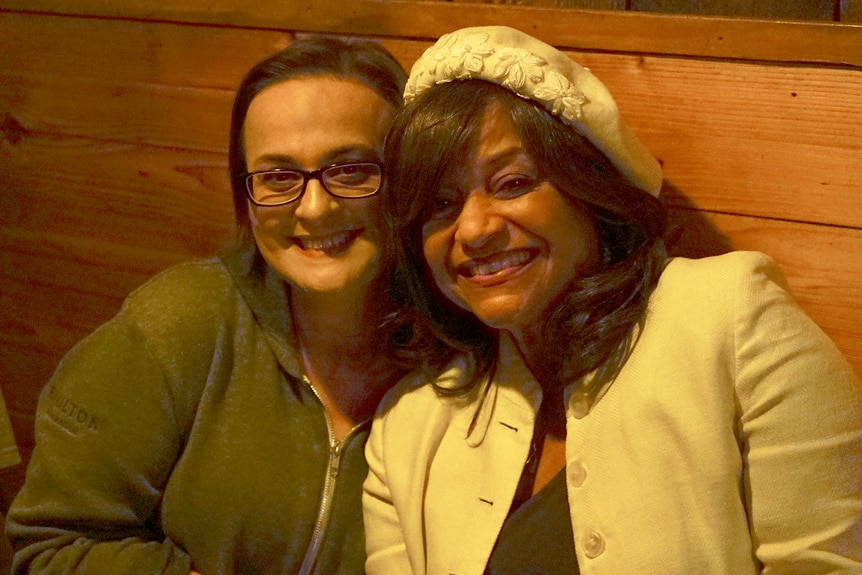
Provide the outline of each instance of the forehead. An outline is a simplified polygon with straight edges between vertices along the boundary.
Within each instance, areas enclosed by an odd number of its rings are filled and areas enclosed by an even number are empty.
[[[491,102],[481,115],[477,136],[470,146],[472,150],[478,157],[492,156],[515,147],[522,148],[522,141],[511,116],[503,106],[496,102]]]
[[[514,161],[523,164],[532,160],[507,109],[496,102],[492,102],[474,117],[469,130],[469,136],[459,149],[453,147],[448,166],[444,173],[444,180],[458,179],[464,177],[482,177],[486,172],[495,170],[503,165]]]
[[[314,154],[325,148],[351,146],[370,146],[376,148],[381,147],[395,111],[376,91],[359,81],[328,76],[312,76],[289,79],[264,88],[250,103],[242,136],[248,157],[270,154],[301,155],[303,148]]]

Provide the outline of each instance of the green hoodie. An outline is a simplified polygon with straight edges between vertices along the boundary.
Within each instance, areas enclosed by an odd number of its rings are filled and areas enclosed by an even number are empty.
[[[136,574],[188,574],[192,566],[204,575],[316,573],[335,574],[364,573],[364,538],[360,498],[367,467],[362,453],[369,425],[358,426],[341,444],[336,444],[321,402],[303,375],[294,345],[286,285],[272,270],[249,254],[173,267],[148,282],[128,297],[119,314],[80,343],[65,357],[40,397],[36,419],[36,442],[25,484],[8,513],[7,533],[15,550],[15,573]]]

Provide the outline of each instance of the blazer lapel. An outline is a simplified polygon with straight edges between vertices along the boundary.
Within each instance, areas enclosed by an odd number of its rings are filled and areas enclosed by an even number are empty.
[[[504,338],[501,342],[501,354],[493,380],[486,394],[479,393],[477,397],[485,399],[479,404],[474,403],[455,414],[440,444],[429,471],[424,511],[428,545],[427,554],[429,574],[482,575],[504,521],[507,517],[530,446],[536,412],[541,400],[541,392],[510,340]]]

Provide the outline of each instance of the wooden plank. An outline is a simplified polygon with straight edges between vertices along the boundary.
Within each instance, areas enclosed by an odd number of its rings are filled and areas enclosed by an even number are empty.
[[[81,338],[117,312],[122,301],[131,291],[159,271],[178,262],[195,259],[181,252],[151,248],[147,249],[73,235],[61,235],[39,231],[0,229],[0,260],[3,264],[0,276],[5,296],[0,302],[3,329],[0,334],[3,349],[35,354],[37,361],[32,363],[3,359],[4,369],[15,366],[29,369],[10,369],[8,382],[24,381],[45,358],[58,359]],[[44,367],[39,375],[45,376]],[[162,231],[170,231],[166,225]]]
[[[589,9],[594,10],[600,9],[603,10],[626,10],[627,0],[483,0],[436,0],[457,3],[470,3],[474,4],[478,3],[503,5],[536,6],[562,8]]]
[[[697,206],[708,210],[857,227],[862,227],[862,85],[862,71],[817,67],[777,66],[751,63],[579,53],[569,53],[600,77],[615,96],[628,123],[663,163],[666,181],[664,195],[675,198],[680,192]]]
[[[30,134],[14,145],[0,146],[0,163],[3,167],[4,193],[0,195],[0,228],[52,235],[60,235],[192,257],[209,254],[229,240],[233,227],[233,207],[227,176],[227,165],[225,155],[88,140],[83,138],[59,138]]]
[[[5,131],[30,132],[91,138],[122,143],[139,143],[156,146],[197,149],[222,154],[227,150],[230,115],[234,92],[227,89],[193,88],[137,83],[115,83],[110,77],[110,70],[104,70],[102,79],[79,78],[74,76],[0,75],[0,108],[7,111]]]
[[[862,152],[862,71],[815,66],[777,66],[751,63],[578,52],[569,52],[574,59],[590,67],[613,91],[627,120],[664,164],[668,198],[683,194],[702,209],[856,227],[862,225]],[[223,66],[212,72],[203,65],[212,58],[206,47],[195,52],[202,68],[191,86],[174,86],[177,78],[172,70],[163,77],[157,71],[171,66],[157,66],[145,73],[149,81],[114,80],[123,62],[103,58],[88,67],[88,77],[62,75],[67,68],[51,69],[52,76],[41,74],[56,54],[49,49],[41,59],[36,45],[27,51],[26,68],[40,71],[0,70],[0,106],[10,114],[1,128],[12,139],[31,132],[102,139],[108,141],[225,152],[232,91],[195,86],[219,84],[220,78],[240,76],[243,72]],[[126,53],[146,53],[144,45],[153,33],[133,35],[124,26],[112,25],[106,30],[98,20],[96,24],[65,30],[69,44],[84,44],[95,28],[111,43],[124,35],[126,44],[141,44],[137,49],[126,48]],[[431,42],[386,39],[382,42],[407,68]],[[45,29],[29,23],[26,31],[43,38],[70,19],[38,17],[48,22]],[[241,50],[247,36],[218,40],[223,51]],[[175,31],[176,26],[154,25],[167,38]],[[195,68],[195,60],[186,55],[186,68]],[[90,47],[86,53],[103,51]]]
[[[631,0],[630,10],[661,12],[666,13],[708,15],[717,16],[730,16],[780,20],[793,19],[831,21],[835,18],[837,0],[795,0],[791,2],[784,0]]]
[[[552,44],[567,48],[792,62],[823,62],[862,66],[862,27],[855,25],[790,21],[785,22],[655,14],[639,12],[578,10],[523,6],[502,6],[445,2],[357,0],[333,2],[313,0],[260,0],[251,4],[225,0],[186,0],[180,3],[165,3],[160,0],[137,0],[113,4],[102,0],[0,0],[0,10],[30,13],[45,13],[239,27],[424,39],[434,39],[458,27],[493,23],[518,27]]]
[[[147,84],[205,89],[235,90],[246,71],[258,61],[289,44],[292,37],[310,34],[254,29],[180,25],[164,23],[26,14],[0,11],[0,72],[40,77],[53,76],[98,80],[108,79],[118,84]],[[430,43],[399,39],[381,38],[380,42],[396,55],[407,70]]]
[[[765,252],[778,262],[786,275],[792,291],[800,306],[833,340],[857,372],[862,378],[862,255],[862,230],[823,226],[677,209],[671,209],[670,217],[675,226],[676,238],[669,251],[678,255],[704,256],[723,252],[729,247],[738,250],[751,250]]]
[[[234,91],[246,70],[263,57],[290,44],[290,35],[283,32],[217,27],[199,27],[160,23],[51,16],[0,12],[0,65],[3,69],[42,75],[97,79],[109,79],[117,84],[140,83],[197,88],[212,88]]]

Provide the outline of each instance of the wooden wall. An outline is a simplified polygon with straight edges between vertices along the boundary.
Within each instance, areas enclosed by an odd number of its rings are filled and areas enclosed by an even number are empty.
[[[555,8],[632,11],[710,16],[725,16],[770,19],[775,20],[797,19],[823,21],[857,22],[861,19],[859,11],[862,6],[862,0],[437,0],[447,2],[470,3],[484,2],[490,4],[551,7]]]
[[[732,248],[765,250],[781,263],[801,304],[827,332],[862,374],[862,27],[845,24],[709,18],[638,13],[441,2],[358,0],[351,2],[190,0],[174,5],[158,0],[0,0],[0,380],[25,460],[32,447],[33,412],[38,393],[67,349],[115,312],[126,294],[156,272],[177,262],[214,253],[231,238],[232,210],[226,171],[228,120],[233,91],[247,67],[298,35],[317,31],[379,38],[408,68],[434,38],[456,27],[490,23],[514,25],[564,49],[603,79],[617,98],[628,122],[663,162],[666,180],[663,196],[671,209],[677,232],[674,251],[698,256]],[[5,473],[2,509],[21,480],[21,467]]]

